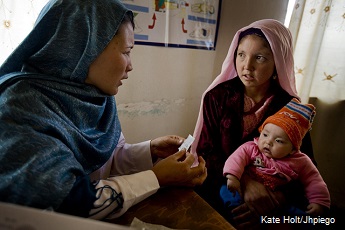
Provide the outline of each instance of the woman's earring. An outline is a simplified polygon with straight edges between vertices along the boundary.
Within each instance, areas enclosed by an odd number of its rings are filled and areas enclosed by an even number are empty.
[[[277,76],[275,74],[272,78],[274,79],[272,80],[276,80],[277,78]]]

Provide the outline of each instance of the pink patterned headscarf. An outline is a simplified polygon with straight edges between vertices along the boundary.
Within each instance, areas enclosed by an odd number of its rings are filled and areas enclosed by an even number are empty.
[[[252,23],[249,25],[237,31],[229,48],[228,53],[223,63],[221,72],[202,95],[200,110],[193,136],[195,137],[191,150],[196,157],[196,149],[200,136],[201,131],[203,124],[203,102],[205,94],[219,84],[223,82],[237,77],[234,61],[234,57],[235,51],[238,45],[240,34],[250,28],[257,28],[262,31],[269,43],[273,54],[279,82],[282,88],[291,95],[298,98],[295,82],[293,52],[292,37],[290,31],[279,21],[271,19],[264,19]]]

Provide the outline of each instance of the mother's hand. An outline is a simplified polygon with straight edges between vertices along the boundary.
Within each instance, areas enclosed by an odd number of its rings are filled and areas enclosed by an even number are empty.
[[[260,216],[264,215],[268,215],[281,206],[285,202],[285,198],[282,192],[273,192],[265,187],[264,185],[252,179],[247,175],[243,174],[241,181],[242,186],[243,198],[245,203],[238,207],[233,210],[232,213],[235,217],[234,216],[234,221],[239,224],[237,227],[244,229],[259,223]]]

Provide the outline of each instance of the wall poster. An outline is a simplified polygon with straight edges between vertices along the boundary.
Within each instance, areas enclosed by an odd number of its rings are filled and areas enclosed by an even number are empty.
[[[121,0],[125,5],[134,12],[135,30],[135,43],[139,44],[161,46],[171,47],[192,48],[214,50],[216,45],[217,33],[220,12],[221,0]]]

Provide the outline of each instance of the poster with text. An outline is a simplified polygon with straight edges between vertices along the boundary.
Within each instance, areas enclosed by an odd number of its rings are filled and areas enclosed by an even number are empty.
[[[187,48],[193,48],[215,50],[219,17],[220,0],[121,0],[127,7],[133,11],[135,24],[135,40],[136,44],[152,45],[161,46]]]

